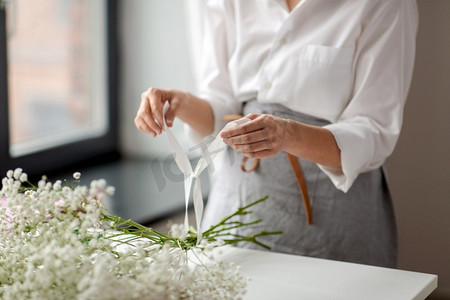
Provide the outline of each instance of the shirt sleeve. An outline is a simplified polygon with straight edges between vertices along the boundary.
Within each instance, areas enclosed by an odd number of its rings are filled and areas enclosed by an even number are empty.
[[[368,171],[378,168],[393,151],[399,135],[402,123],[403,111],[412,76],[415,53],[415,41],[418,23],[417,5],[415,0],[394,1],[390,0],[379,2],[362,28],[361,34],[356,48],[354,66],[355,81],[351,99],[336,123],[325,126],[334,136],[341,151],[341,169],[334,169],[318,165],[329,177],[338,189],[347,192],[359,174]]]
[[[213,134],[215,135],[224,127],[226,122],[222,120],[225,115],[230,114],[239,114],[241,111],[241,103],[235,97],[230,78],[228,66],[229,57],[233,46],[229,39],[231,35],[232,26],[230,24],[233,20],[233,11],[231,5],[232,1],[224,0],[215,0],[206,2],[202,50],[199,69],[199,97],[208,101],[211,106],[214,116],[214,129]],[[197,142],[202,138],[197,132],[187,125],[186,127],[188,138]]]

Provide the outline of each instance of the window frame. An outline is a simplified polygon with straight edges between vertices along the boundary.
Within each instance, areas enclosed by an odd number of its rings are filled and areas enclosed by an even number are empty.
[[[117,23],[117,0],[106,0],[106,54],[106,68],[107,122],[107,130],[105,134],[99,137],[89,138],[50,148],[34,153],[16,157],[10,156],[10,141],[8,97],[8,83],[6,10],[4,6],[0,5],[0,177],[4,176],[8,170],[20,167],[31,176],[35,176],[68,169],[76,165],[93,164],[119,158],[119,137],[118,96],[119,92],[118,85],[118,68]]]

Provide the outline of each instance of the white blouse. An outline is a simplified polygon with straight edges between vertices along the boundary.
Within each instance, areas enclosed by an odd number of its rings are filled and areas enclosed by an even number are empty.
[[[342,169],[335,169],[319,166],[329,177],[337,188],[346,192],[360,173],[378,168],[393,151],[401,129],[403,110],[412,75],[415,52],[415,39],[418,23],[417,5],[415,0],[303,0],[289,13],[285,0],[212,0],[207,2],[203,51],[201,62],[199,96],[209,101],[214,112],[216,133],[225,125],[221,118],[227,114],[240,114],[242,102],[255,98],[264,103],[279,103],[293,110],[328,120],[332,123],[326,126],[333,134],[341,151]]]

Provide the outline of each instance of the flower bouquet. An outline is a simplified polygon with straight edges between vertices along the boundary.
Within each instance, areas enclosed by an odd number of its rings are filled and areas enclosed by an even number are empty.
[[[239,267],[232,264],[215,260],[213,248],[223,245],[250,242],[268,248],[257,240],[261,236],[281,233],[263,231],[251,236],[241,236],[234,233],[236,228],[257,224],[260,220],[247,223],[240,222],[234,217],[250,213],[249,208],[266,199],[260,199],[247,206],[240,208],[234,213],[203,232],[200,244],[195,229],[178,224],[173,225],[168,233],[159,232],[130,220],[126,220],[108,211],[102,201],[115,190],[103,180],[92,181],[89,187],[76,185],[67,181],[50,182],[44,177],[35,185],[31,184],[21,169],[16,169],[3,178],[0,193],[0,299],[236,299],[245,294],[247,281],[240,273]],[[81,174],[74,173],[75,183]]]

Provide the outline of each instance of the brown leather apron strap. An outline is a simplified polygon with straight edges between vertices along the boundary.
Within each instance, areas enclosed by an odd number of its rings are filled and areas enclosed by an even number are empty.
[[[222,119],[223,121],[228,122],[234,121],[240,119],[244,117],[242,115],[230,114],[229,115],[225,115]]]
[[[292,168],[297,180],[303,200],[306,214],[307,218],[307,222],[310,226],[313,222],[312,210],[309,196],[305,179],[299,162],[296,156],[293,155],[289,153],[286,153],[289,160]]]
[[[259,163],[259,159],[257,158],[253,159],[253,162],[250,168],[248,169],[246,168],[246,164],[249,159],[248,157],[244,156],[241,163],[241,167],[242,171],[246,172],[250,172],[254,171],[257,167]]]
[[[310,200],[306,183],[300,164],[296,156],[292,155],[293,154],[286,153],[297,181],[303,199],[307,220],[307,224],[310,225],[313,223],[312,207],[311,206]],[[245,172],[250,172],[254,171],[257,167],[259,163],[259,159],[254,159],[252,164],[249,169],[246,168],[246,164],[249,158],[244,156],[241,165],[241,169]],[[222,120],[227,122],[237,120],[243,117],[240,115],[226,115]]]

